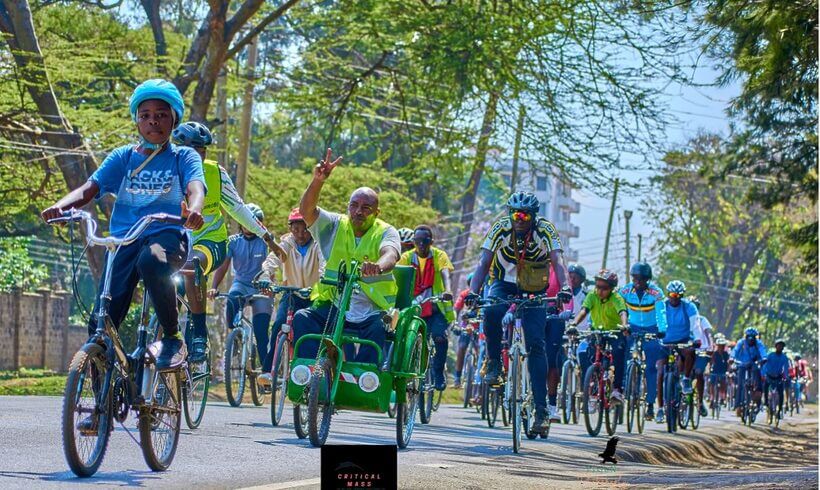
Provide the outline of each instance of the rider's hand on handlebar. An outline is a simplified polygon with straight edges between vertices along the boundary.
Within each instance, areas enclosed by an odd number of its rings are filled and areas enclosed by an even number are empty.
[[[41,216],[44,221],[47,222],[50,220],[62,217],[63,213],[62,209],[56,206],[52,206],[47,208],[41,212]]]
[[[382,273],[381,267],[377,263],[365,262],[361,266],[361,271],[362,277],[376,276]]]
[[[446,292],[440,294],[440,299],[443,301],[451,301],[453,300],[453,296],[452,293]]]
[[[257,283],[258,289],[263,290],[268,290],[270,289],[272,284],[271,281],[267,280],[258,280]]]
[[[557,296],[558,300],[563,304],[566,304],[573,300],[571,289],[567,286],[563,286]]]
[[[464,303],[466,307],[471,309],[475,307],[480,298],[480,297],[477,293],[471,292],[466,295],[464,299]]]
[[[662,339],[665,338],[666,334],[665,332],[658,332],[656,335],[658,339]]]
[[[214,299],[217,295],[219,292],[218,290],[214,288],[215,289],[210,289],[207,291],[207,295],[209,299]]]
[[[184,201],[182,201],[181,206],[181,217],[187,218],[184,227],[193,230],[198,230],[203,226],[204,222],[204,218],[199,210],[189,209],[187,203]]]

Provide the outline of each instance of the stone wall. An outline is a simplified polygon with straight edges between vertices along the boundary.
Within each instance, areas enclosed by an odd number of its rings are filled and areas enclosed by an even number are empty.
[[[83,345],[88,336],[85,326],[77,326],[69,325],[70,295],[64,291],[53,292],[47,289],[41,289],[34,293],[14,291],[9,293],[0,293],[0,370],[15,370],[22,367],[33,368],[45,368],[61,372],[66,371],[71,358],[78,348]]]

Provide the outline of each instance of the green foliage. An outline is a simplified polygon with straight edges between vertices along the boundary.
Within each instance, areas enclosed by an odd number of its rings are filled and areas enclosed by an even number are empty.
[[[0,372],[0,396],[5,395],[9,395],[20,396],[25,395],[48,396],[59,396],[63,394],[65,387],[66,376],[57,374],[48,370],[22,368],[17,371],[4,371]]]
[[[411,227],[423,223],[433,223],[437,214],[427,205],[415,201],[410,194],[408,185],[391,174],[369,167],[353,167],[339,166],[323,187],[319,204],[322,208],[339,213],[345,213],[351,193],[358,187],[367,186],[379,190],[381,211],[380,218],[397,227],[407,226]],[[254,168],[250,173],[247,201],[259,204],[265,212],[267,226],[279,234],[286,233],[287,217],[291,209],[298,206],[302,194],[307,187],[312,177],[307,171],[299,169],[286,169],[271,167]]]
[[[48,272],[46,266],[36,265],[29,255],[27,247],[31,238],[21,237],[0,238],[0,291],[6,292],[12,289],[17,288],[26,291],[32,290],[43,284],[48,277]]]

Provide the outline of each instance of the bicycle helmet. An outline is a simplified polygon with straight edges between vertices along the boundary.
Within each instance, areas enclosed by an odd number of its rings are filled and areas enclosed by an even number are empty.
[[[213,143],[213,138],[209,129],[204,125],[198,122],[192,121],[188,121],[176,127],[172,133],[172,138],[176,144],[190,147],[201,148],[209,146]]]
[[[175,126],[182,120],[184,113],[184,101],[177,87],[172,83],[162,79],[151,79],[142,83],[136,87],[129,101],[129,105],[130,113],[134,122],[137,122],[137,112],[140,104],[146,100],[157,99],[167,102],[176,115]]]
[[[584,268],[584,267],[579,264],[575,263],[569,265],[568,269],[568,273],[574,273],[578,274],[581,278],[582,282],[586,280],[586,272]]]
[[[507,201],[507,207],[510,212],[517,211],[524,211],[534,215],[540,210],[540,203],[536,196],[532,193],[519,191],[512,194]]]
[[[648,263],[644,262],[636,262],[630,269],[630,275],[634,275],[638,276],[651,280],[653,276],[651,267]]]
[[[261,221],[264,220],[264,213],[261,208],[257,205],[253,203],[246,203],[246,207],[250,210],[256,218],[256,219]]]
[[[679,295],[683,295],[686,290],[685,285],[682,281],[678,280],[674,280],[669,282],[666,288],[668,293],[676,293]]]
[[[400,228],[398,231],[401,243],[403,244],[412,243],[414,239],[414,231],[408,228]]]
[[[776,346],[779,344],[783,344],[785,348],[786,342],[783,338],[779,338],[775,340],[774,345]]]
[[[794,355],[794,359],[796,360],[800,360],[802,357],[800,353],[795,353]]]
[[[759,335],[759,331],[755,328],[753,327],[749,327],[745,329],[744,334],[746,336],[752,336],[756,337]]]
[[[613,289],[617,287],[618,281],[618,277],[616,273],[607,269],[601,269],[595,277],[595,280],[602,280],[608,283]]]

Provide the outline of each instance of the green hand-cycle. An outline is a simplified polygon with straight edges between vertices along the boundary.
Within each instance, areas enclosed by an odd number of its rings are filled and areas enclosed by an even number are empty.
[[[328,328],[321,334],[307,334],[300,337],[295,343],[286,396],[294,403],[294,420],[306,420],[311,445],[322,446],[328,438],[333,411],[339,409],[387,413],[391,399],[391,392],[395,391],[396,409],[396,437],[399,448],[405,448],[409,443],[415,423],[421,380],[427,367],[428,357],[426,337],[426,325],[420,317],[420,307],[412,304],[412,289],[415,273],[414,268],[397,266],[393,273],[398,285],[395,315],[386,316],[387,339],[390,344],[386,354],[382,346],[372,341],[344,334],[345,314],[348,310],[352,294],[358,289],[361,276],[360,264],[355,261],[340,264],[337,280],[322,279],[323,283],[337,287],[337,312],[332,330]],[[342,351],[343,346],[350,343],[373,348],[378,352],[378,363],[365,363],[346,360]],[[305,340],[319,341],[320,347],[316,358],[299,357],[299,348]],[[307,406],[307,417],[302,413]]]

